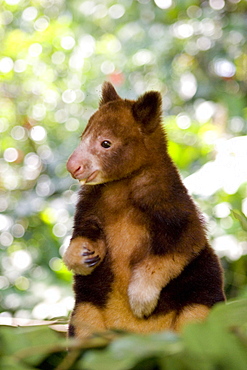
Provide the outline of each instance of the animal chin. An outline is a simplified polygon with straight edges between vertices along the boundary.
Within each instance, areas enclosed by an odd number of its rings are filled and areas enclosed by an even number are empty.
[[[99,173],[99,170],[97,170],[92,173],[92,174],[85,178],[80,180],[79,181],[81,185],[85,185],[85,184],[89,185],[93,185],[99,183],[96,181],[94,181]]]

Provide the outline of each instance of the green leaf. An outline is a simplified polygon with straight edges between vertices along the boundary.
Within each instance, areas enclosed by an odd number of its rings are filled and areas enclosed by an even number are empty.
[[[114,370],[131,369],[140,362],[146,359],[158,358],[163,355],[172,356],[175,354],[180,352],[183,346],[178,336],[172,333],[166,332],[150,335],[142,335],[132,334],[126,335],[110,344],[104,351],[94,350],[87,352],[84,357],[82,363],[87,369],[94,370],[99,370],[97,369],[105,370],[116,369]]]
[[[0,342],[1,352],[2,356],[12,356],[16,362],[20,361],[20,365],[23,362],[27,364],[34,365],[38,364],[42,359],[46,357],[47,353],[50,353],[58,351],[66,351],[66,340],[60,337],[59,334],[52,330],[47,326],[30,327],[26,328],[14,327],[9,327],[1,326]]]
[[[238,210],[232,210],[231,212],[234,217],[239,221],[243,229],[243,230],[247,231],[247,218],[244,214],[244,213]]]
[[[230,303],[231,304],[219,304],[214,308],[206,321],[202,323],[188,325],[185,329],[182,335],[186,349],[186,351],[191,359],[195,360],[191,362],[191,366],[196,360],[204,364],[205,369],[212,369],[216,367],[228,370],[236,369],[241,370],[245,370],[247,367],[247,342],[242,340],[243,338],[247,340],[246,331],[241,338],[238,333],[239,328],[247,324],[247,300],[243,300]],[[196,367],[191,367],[191,369],[196,369]]]
[[[12,357],[5,356],[0,359],[0,368],[4,370],[34,370],[35,368],[26,364],[22,364],[16,359]]]

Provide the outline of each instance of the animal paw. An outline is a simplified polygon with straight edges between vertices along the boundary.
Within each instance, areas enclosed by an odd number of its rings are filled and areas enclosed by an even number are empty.
[[[70,245],[65,253],[63,258],[64,262],[68,268],[77,274],[83,275],[87,275],[91,274],[94,269],[95,269],[102,259],[97,250],[97,245],[93,245],[96,243],[91,242],[86,239],[78,237],[79,238],[72,239]]]
[[[129,285],[128,292],[130,306],[133,313],[137,318],[142,318],[150,316],[154,310],[157,305],[160,293],[160,290],[151,285],[145,284],[141,284],[135,281]]]
[[[96,267],[96,266],[100,261],[101,260],[99,256],[100,255],[95,255],[95,251],[92,251],[87,248],[88,247],[83,246],[83,252],[81,253],[82,259],[82,264],[87,268],[89,268]]]

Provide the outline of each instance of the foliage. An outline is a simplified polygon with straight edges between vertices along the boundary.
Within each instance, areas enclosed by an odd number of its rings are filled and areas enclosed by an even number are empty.
[[[188,370],[200,369],[207,370],[219,368],[223,370],[234,369],[245,370],[247,365],[247,328],[246,324],[247,306],[247,300],[233,302],[227,305],[221,303],[214,308],[205,322],[188,325],[180,336],[170,332],[163,332],[144,336],[130,333],[103,333],[85,341],[67,341],[56,332],[46,326],[26,328],[1,327],[1,335],[0,339],[1,349],[1,368],[10,370],[39,369],[47,369],[67,370],[71,369],[104,370],[136,370],[140,369],[153,370],[165,369]],[[69,345],[70,351],[66,352]]]
[[[100,86],[105,79],[112,80],[121,96],[133,98],[149,89],[156,89],[162,92],[165,124],[170,141],[169,150],[188,186],[208,219],[210,240],[222,259],[226,274],[226,290],[228,297],[246,296],[246,249],[246,217],[247,213],[246,166],[246,93],[247,89],[246,0],[177,1],[173,0],[82,1],[76,0],[0,0],[0,135],[0,197],[1,311],[3,316],[30,317],[41,319],[67,315],[73,304],[71,288],[71,275],[62,264],[62,255],[71,235],[74,207],[78,186],[67,173],[65,166],[67,158],[77,144],[81,133],[89,117],[97,107]]]

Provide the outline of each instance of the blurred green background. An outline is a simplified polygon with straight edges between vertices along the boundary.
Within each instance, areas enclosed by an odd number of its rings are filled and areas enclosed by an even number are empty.
[[[148,90],[160,90],[163,96],[164,122],[170,142],[169,150],[188,188],[201,208],[208,223],[208,236],[224,267],[227,298],[247,296],[247,187],[247,112],[246,103],[247,81],[247,0],[216,0],[204,1],[182,0],[126,0],[122,1],[74,0],[0,0],[0,217],[0,252],[1,256],[0,297],[1,316],[41,319],[67,315],[73,306],[72,277],[63,264],[61,258],[71,236],[78,185],[67,173],[65,165],[67,158],[79,142],[79,137],[90,116],[97,108],[101,86],[104,80],[112,81],[121,96],[132,99]]]

